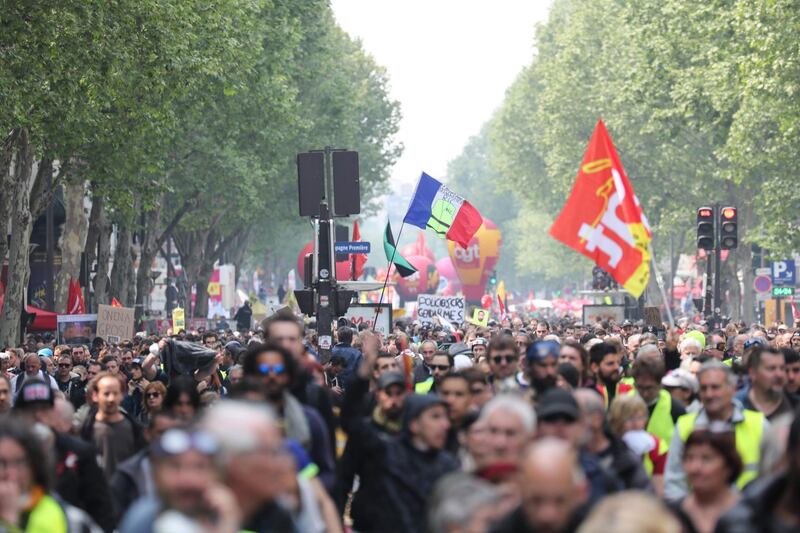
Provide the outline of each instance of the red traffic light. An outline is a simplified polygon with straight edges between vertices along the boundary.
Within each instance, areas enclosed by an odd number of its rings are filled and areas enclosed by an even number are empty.
[[[721,214],[723,219],[729,219],[727,220],[733,219],[735,218],[737,213],[736,208],[732,207],[725,207],[724,209],[723,207]]]
[[[698,209],[698,218],[709,218],[713,216],[713,209],[711,208],[704,207]]]

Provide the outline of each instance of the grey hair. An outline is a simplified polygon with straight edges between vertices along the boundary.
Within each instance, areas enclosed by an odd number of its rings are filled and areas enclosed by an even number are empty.
[[[277,420],[274,410],[265,404],[238,400],[229,400],[225,399],[217,402],[207,409],[200,420],[199,427],[217,440],[220,450],[218,458],[223,466],[235,455],[252,451],[260,445],[258,431],[266,426],[271,427],[277,427]]]
[[[702,351],[703,347],[702,343],[698,340],[691,337],[683,339],[680,343],[679,348],[679,352],[682,352],[685,347],[690,346],[695,346],[697,349]]]
[[[661,354],[660,350],[658,349],[657,345],[653,344],[645,344],[638,349],[636,353],[636,357],[637,359],[642,356],[648,354],[652,352],[655,355],[660,356]]]
[[[519,418],[526,433],[531,434],[536,431],[537,421],[535,412],[531,405],[519,396],[511,394],[500,394],[488,401],[481,411],[479,420],[488,420],[494,416],[496,412],[506,412],[515,415]]]
[[[580,407],[584,415],[590,416],[599,414],[605,417],[605,411],[606,411],[603,398],[598,392],[592,389],[582,388],[574,391],[574,396]]]
[[[704,373],[711,371],[720,371],[724,373],[729,385],[736,387],[738,383],[738,378],[731,368],[720,361],[714,359],[703,363],[697,372],[698,383]]]
[[[430,502],[428,518],[428,532],[433,533],[447,533],[457,526],[462,531],[471,523],[476,512],[482,507],[496,504],[500,499],[500,494],[494,486],[487,482],[465,473],[457,472],[443,477],[435,487]]]

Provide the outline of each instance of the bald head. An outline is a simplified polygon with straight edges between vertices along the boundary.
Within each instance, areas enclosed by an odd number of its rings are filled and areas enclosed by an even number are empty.
[[[545,438],[538,441],[528,448],[522,462],[522,503],[527,523],[530,529],[539,532],[555,532],[562,531],[568,523],[575,509],[586,501],[588,493],[585,477],[579,466],[575,450],[566,442],[552,438]]]

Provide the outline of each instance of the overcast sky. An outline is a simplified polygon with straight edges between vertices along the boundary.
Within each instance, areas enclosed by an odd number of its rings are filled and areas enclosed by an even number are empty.
[[[475,135],[502,101],[504,93],[521,69],[532,60],[534,25],[547,17],[551,0],[332,0],[333,9],[339,23],[351,36],[360,38],[366,51],[388,70],[392,97],[400,102],[403,116],[398,138],[406,147],[393,172],[393,187],[400,183],[415,183],[423,169],[435,177],[445,177],[447,163],[458,155],[470,136]]]

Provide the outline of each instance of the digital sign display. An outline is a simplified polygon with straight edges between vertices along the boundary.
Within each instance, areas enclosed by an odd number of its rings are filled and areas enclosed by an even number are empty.
[[[776,297],[783,297],[794,296],[795,292],[795,287],[785,287],[787,286],[779,287],[777,286],[772,288],[772,295]]]

